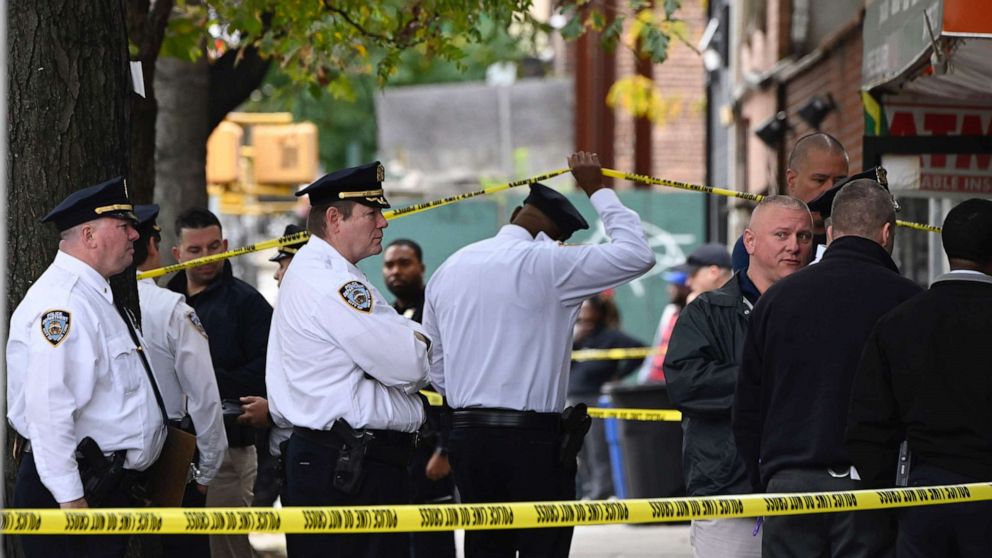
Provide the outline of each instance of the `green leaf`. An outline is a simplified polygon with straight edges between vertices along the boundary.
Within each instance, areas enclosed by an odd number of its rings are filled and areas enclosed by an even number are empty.
[[[600,40],[601,47],[608,51],[613,51],[618,43],[622,30],[623,30],[624,18],[618,15],[602,32]]]
[[[655,63],[663,63],[667,58],[667,52],[670,40],[669,37],[656,27],[652,26],[645,26],[642,31],[641,36],[641,45],[640,52],[651,59]]]
[[[586,25],[593,30],[598,32],[603,30],[606,26],[606,19],[603,13],[597,9],[594,8],[589,10],[589,14],[587,18]]]
[[[573,40],[581,36],[584,31],[581,18],[578,14],[573,14],[573,15],[566,24],[560,31],[561,36],[566,40]]]
[[[671,18],[676,11],[681,8],[681,0],[664,0],[664,9],[666,18]]]

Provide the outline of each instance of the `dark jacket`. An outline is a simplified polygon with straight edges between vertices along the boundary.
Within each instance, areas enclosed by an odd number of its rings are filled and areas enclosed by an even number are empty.
[[[643,361],[643,359],[572,361],[567,392],[569,396],[581,396],[598,395],[604,383],[619,379],[637,369]],[[592,333],[580,342],[573,344],[573,348],[577,350],[586,349],[602,349],[644,347],[644,343],[616,329],[608,328],[603,328]]]
[[[265,367],[268,335],[273,309],[257,290],[243,281],[234,277],[230,262],[225,261],[223,270],[219,277],[204,290],[192,297],[187,296],[187,279],[185,273],[177,273],[167,284],[168,288],[185,296],[188,304],[194,308],[208,336],[211,356],[221,398],[234,399],[249,395],[266,396]]]
[[[902,304],[879,321],[865,348],[854,384],[847,433],[847,445],[852,459],[863,477],[875,486],[893,485],[898,445],[907,436],[914,459],[980,481],[992,481],[992,308],[992,276],[955,274],[940,275],[928,291]]]
[[[739,272],[721,288],[701,295],[683,310],[672,334],[664,364],[669,398],[682,413],[683,445],[683,467],[688,495],[695,496],[746,493],[751,490],[744,465],[735,445],[731,423],[731,411],[740,362],[740,357],[751,309],[742,292]]]
[[[763,295],[754,310],[745,341],[733,412],[734,437],[754,487],[760,491],[775,472],[785,468],[849,468],[851,460],[843,441],[853,377],[866,341],[877,320],[891,309],[923,290],[900,274],[888,253],[876,243],[866,238],[847,236],[832,241],[821,261],[777,282]]]

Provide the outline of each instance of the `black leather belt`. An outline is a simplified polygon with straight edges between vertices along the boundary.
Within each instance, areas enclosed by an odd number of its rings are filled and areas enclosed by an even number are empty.
[[[366,432],[372,435],[367,448],[367,456],[371,459],[391,464],[406,466],[412,457],[416,445],[417,437],[416,433],[407,433],[389,430],[367,429],[354,429],[358,432]],[[344,444],[342,439],[334,432],[327,430],[317,430],[298,426],[294,426],[293,433],[304,439],[333,450],[340,450]]]
[[[533,411],[523,411],[491,408],[481,409],[457,409],[452,411],[452,428],[511,428],[559,432],[561,427],[561,415],[557,413],[541,413]]]

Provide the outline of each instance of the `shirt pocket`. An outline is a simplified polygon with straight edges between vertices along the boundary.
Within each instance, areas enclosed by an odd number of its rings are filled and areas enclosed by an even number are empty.
[[[137,353],[137,349],[130,337],[121,336],[109,339],[107,344],[108,348],[110,373],[114,383],[123,386],[125,393],[132,393],[138,390],[142,372],[141,368],[140,357]]]

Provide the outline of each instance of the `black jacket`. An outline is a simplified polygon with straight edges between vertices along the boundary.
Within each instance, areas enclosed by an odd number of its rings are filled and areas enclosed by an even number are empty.
[[[168,288],[185,296],[188,304],[194,308],[208,335],[210,351],[221,399],[235,399],[246,395],[266,396],[265,367],[268,335],[273,309],[257,290],[243,281],[234,277],[230,262],[226,261],[221,275],[203,291],[191,297],[187,296],[187,279],[185,273],[177,273],[167,284]]]
[[[777,282],[763,295],[754,310],[745,341],[733,412],[733,425],[736,442],[754,487],[760,491],[775,472],[784,468],[848,468],[852,462],[843,441],[853,377],[866,341],[878,318],[923,289],[901,275],[888,253],[874,241],[847,235],[831,242],[821,261]]]
[[[742,293],[740,272],[719,289],[702,294],[682,311],[670,340],[664,364],[669,398],[682,413],[683,445],[683,467],[688,495],[695,496],[746,493],[751,490],[744,465],[735,445],[731,423],[731,412],[743,345],[751,308]]]
[[[567,392],[569,396],[583,396],[598,395],[604,383],[622,378],[639,367],[644,359],[572,361]],[[644,343],[616,329],[604,328],[592,333],[580,342],[573,344],[573,348],[577,350],[586,349],[600,349],[644,347]]]
[[[955,273],[939,276],[929,290],[899,306],[879,321],[865,348],[854,384],[847,433],[847,445],[852,459],[864,478],[875,486],[893,485],[898,446],[905,436],[915,459],[979,481],[992,481],[992,277],[985,275],[963,275]]]

